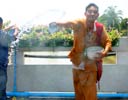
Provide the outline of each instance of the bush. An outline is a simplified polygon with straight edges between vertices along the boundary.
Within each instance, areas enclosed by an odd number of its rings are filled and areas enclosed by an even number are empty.
[[[113,29],[112,30],[108,32],[110,38],[112,42],[112,46],[118,46],[119,44],[119,39],[123,34],[118,32],[118,31],[119,30]]]
[[[61,31],[59,32],[57,32],[53,34],[48,33],[50,34],[44,34],[38,35],[38,33],[34,32],[33,32],[28,35],[24,35],[20,41],[19,43],[19,47],[22,48],[29,47],[27,48],[38,47],[44,47],[42,46],[49,47],[58,46],[71,47],[73,44],[73,35],[68,33],[65,33]]]

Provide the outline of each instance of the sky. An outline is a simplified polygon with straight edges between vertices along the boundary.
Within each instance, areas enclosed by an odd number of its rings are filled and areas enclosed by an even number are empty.
[[[4,22],[11,20],[11,24],[16,24],[22,27],[22,26],[29,25],[27,26],[34,24],[46,24],[52,21],[61,21],[73,19],[84,16],[84,11],[86,6],[90,3],[96,3],[99,7],[99,12],[101,16],[106,8],[107,9],[110,6],[117,6],[117,10],[122,10],[123,12],[123,18],[127,18],[128,17],[128,13],[126,0],[2,0],[1,3],[2,1],[0,8],[1,16],[4,20]]]

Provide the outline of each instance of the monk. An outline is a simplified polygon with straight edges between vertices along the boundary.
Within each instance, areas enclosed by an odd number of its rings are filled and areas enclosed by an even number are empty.
[[[84,16],[85,14],[85,18],[83,18],[77,19],[73,21],[61,22],[55,22],[52,24],[60,27],[71,28],[73,28],[72,29],[74,33],[74,39],[73,46],[68,56],[70,59],[73,65],[73,79],[75,95],[75,100],[97,100],[97,85],[96,87],[97,79],[97,66],[96,62],[102,60],[103,56],[104,58],[108,52],[111,48],[111,41],[103,24],[102,24],[96,21],[99,15],[99,9],[97,5],[93,3],[91,3],[86,7],[85,11]],[[97,53],[99,55],[95,57],[94,58],[93,60],[88,58],[87,54],[86,56],[85,53],[86,49],[90,47],[94,47],[95,46],[100,46],[104,48],[102,51]]]

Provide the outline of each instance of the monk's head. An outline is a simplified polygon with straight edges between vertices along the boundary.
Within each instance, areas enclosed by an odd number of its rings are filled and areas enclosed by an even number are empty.
[[[85,12],[84,15],[85,15],[87,20],[93,22],[94,21],[98,18],[99,14],[99,8],[96,4],[92,3],[91,3],[85,8]]]

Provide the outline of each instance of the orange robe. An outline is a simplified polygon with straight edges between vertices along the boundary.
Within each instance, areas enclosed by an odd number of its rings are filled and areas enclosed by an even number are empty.
[[[61,24],[59,24],[65,27],[71,27],[74,31],[74,40],[73,47],[70,52],[68,56],[73,64],[73,65],[77,66],[82,62],[80,61],[85,62],[85,70],[83,70],[73,69],[73,79],[75,95],[75,99],[78,100],[97,100],[97,89],[96,85],[97,77],[97,71],[96,62],[91,60],[90,60],[84,56],[84,51],[87,47],[92,46],[96,46],[96,39],[97,35],[96,32],[93,32],[93,34],[91,42],[88,39],[87,34],[86,19],[79,19],[74,21]],[[103,28],[103,29],[101,37],[101,46],[107,49],[107,52],[110,48],[111,50],[111,42],[109,37],[104,27]]]

